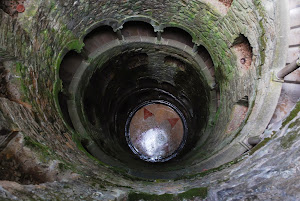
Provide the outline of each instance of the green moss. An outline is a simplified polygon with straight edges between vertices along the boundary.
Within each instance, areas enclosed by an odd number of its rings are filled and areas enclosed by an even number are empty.
[[[26,74],[26,69],[27,69],[24,65],[19,62],[16,62],[16,72],[19,73],[20,76],[24,76],[25,72]]]
[[[79,40],[74,40],[72,41],[67,44],[67,48],[70,50],[74,50],[79,53],[80,53],[85,44],[81,41]]]
[[[218,180],[217,184],[218,182],[218,184],[226,182],[230,180],[229,178],[221,180]]]
[[[19,82],[18,84],[22,93],[22,95],[21,100],[30,104],[35,107],[33,107],[33,109],[37,109],[37,104],[33,101],[31,101],[35,99],[35,97],[32,97],[31,92],[31,91],[28,86],[30,86],[31,83],[32,85],[32,80],[29,79],[27,67],[21,63],[20,62],[16,62],[15,65],[15,71],[19,76]]]
[[[295,141],[299,136],[300,135],[296,132],[298,131],[291,131],[293,132],[289,132],[286,136],[283,136],[280,143],[281,147],[284,147],[282,148],[286,149],[292,146]],[[294,123],[296,124],[299,124],[300,120],[298,120]]]
[[[28,136],[24,136],[25,146],[29,147],[34,150],[38,153],[40,157],[39,157],[41,161],[46,163],[47,162],[53,157],[53,154],[47,146],[40,143],[32,139]]]
[[[165,194],[159,195],[154,194],[142,193],[130,192],[128,195],[128,201],[137,201],[141,200],[148,201],[171,201],[175,200],[173,195],[169,194]]]
[[[265,35],[266,33],[264,26],[265,21],[266,22],[265,18],[265,14],[266,12],[261,4],[261,0],[254,0],[254,5],[256,6],[256,10],[257,10],[261,19],[259,22],[260,30],[261,28],[261,33],[259,39],[260,51],[261,63],[258,69],[258,74],[261,75],[262,70],[262,66],[265,62],[266,54],[265,55],[266,46],[266,42],[267,40]]]
[[[35,15],[37,11],[38,5],[40,4],[36,3],[32,3],[29,7],[26,8],[26,14],[28,17],[32,17],[35,16]]]
[[[68,166],[64,163],[60,163],[59,162],[58,167],[60,171],[64,171],[71,168],[68,167],[70,166]]]
[[[216,68],[215,75],[216,79],[220,82],[218,83],[226,84],[228,80],[228,77],[225,71],[227,70],[223,68],[225,68],[225,65],[219,65],[218,64]],[[225,59],[221,57],[215,60],[219,61],[219,59],[221,60]],[[221,68],[220,66],[221,66],[223,67]]]
[[[153,15],[153,11],[151,10],[147,10],[146,13],[148,16],[152,16]]]
[[[61,162],[58,165],[58,167],[60,171],[71,170],[74,172],[75,172],[79,173],[76,167],[73,165],[67,162],[60,157],[55,154],[49,147],[36,141],[32,139],[28,136],[25,136],[24,139],[25,145],[33,150],[35,150],[38,155],[40,160],[44,163],[48,163],[50,159],[51,160],[57,160]]]
[[[82,175],[82,172],[80,171],[79,170],[75,165],[66,161],[65,160],[58,156],[54,155],[53,158],[54,159],[58,160],[59,161],[60,161],[58,169],[59,167],[60,171],[72,170],[70,171],[75,172]]]
[[[50,8],[48,9],[52,10],[56,10],[56,3],[51,1],[50,4]]]
[[[271,139],[272,138],[266,138],[258,144],[253,148],[251,150],[249,154],[251,155],[259,149],[267,144]]]
[[[56,79],[55,84],[54,82],[53,94],[55,98],[61,90],[62,88],[62,80],[60,79]],[[58,99],[57,100],[58,102]]]
[[[126,172],[122,169],[121,169],[109,166],[96,158],[92,155],[84,148],[82,144],[78,133],[76,133],[73,129],[69,131],[72,133],[72,138],[76,145],[79,150],[81,151],[91,159],[95,161],[96,163],[97,161],[97,164],[105,167],[108,168],[116,173]]]
[[[23,95],[25,95],[25,97],[28,97],[29,93],[30,93],[28,88],[25,84],[25,83],[21,81],[21,90]],[[24,101],[28,100],[27,99],[28,98],[24,98],[27,100],[22,100]]]
[[[220,104],[215,115],[213,122],[211,122],[213,126],[214,126],[219,118],[221,111],[222,105],[222,101],[220,101]]]
[[[297,126],[297,121],[296,121],[292,123],[287,127],[289,128],[293,128],[296,124]]]
[[[296,106],[295,107],[291,112],[289,115],[282,124],[282,127],[286,126],[289,122],[297,116],[300,110],[300,102],[297,102]]]
[[[123,185],[120,185],[109,182],[111,180],[110,178],[106,178],[106,180],[104,180],[98,177],[89,177],[88,179],[92,186],[99,188],[107,189],[105,188],[108,187],[114,187],[125,188],[132,189],[132,187]],[[90,173],[87,174],[90,175]]]
[[[207,187],[201,187],[199,188],[194,188],[187,191],[183,193],[177,194],[179,195],[165,194],[160,195],[154,194],[145,193],[139,192],[140,193],[134,192],[130,192],[128,195],[128,201],[136,201],[140,200],[151,201],[176,201],[183,200],[187,199],[192,200],[196,198],[201,198],[203,199],[207,197],[208,189]]]
[[[199,197],[203,199],[207,197],[208,192],[208,188],[206,187],[199,187],[201,188],[197,188],[191,189],[183,193],[179,194],[178,195],[177,197],[181,200],[185,199],[189,199],[193,200],[195,197]]]
[[[46,41],[49,37],[49,33],[47,29],[44,30],[40,32],[43,36]]]
[[[31,148],[42,150],[46,150],[48,149],[47,146],[44,145],[36,141],[32,140],[29,136],[25,136],[24,138],[25,142],[25,145]]]
[[[153,182],[158,183],[164,183],[169,181],[170,180],[161,179],[157,179]]]
[[[261,66],[265,63],[266,53],[265,55],[266,44],[266,40],[267,40],[265,36],[265,31],[262,20],[260,20],[259,23],[260,27],[262,31],[261,35],[259,39],[260,43],[260,48],[261,64],[259,70],[259,75],[261,75]]]
[[[50,58],[52,56],[53,52],[52,48],[49,46],[48,46],[45,51],[46,54],[44,55],[48,58]]]
[[[194,20],[195,18],[195,12],[192,12],[188,10],[185,10],[185,15],[188,16],[190,20]]]

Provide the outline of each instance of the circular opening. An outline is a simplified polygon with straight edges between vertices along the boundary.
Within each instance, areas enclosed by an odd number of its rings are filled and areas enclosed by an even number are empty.
[[[183,115],[173,106],[169,103],[144,103],[133,111],[130,115],[127,122],[126,127],[126,131],[125,133],[127,142],[132,151],[136,154],[143,160],[151,162],[164,162],[173,158],[174,158],[184,145],[187,130],[185,121]]]

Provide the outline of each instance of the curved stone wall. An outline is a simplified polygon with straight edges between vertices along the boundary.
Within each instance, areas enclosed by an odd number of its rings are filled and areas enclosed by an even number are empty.
[[[295,199],[299,198],[297,185],[288,186],[289,181],[293,182],[297,177],[297,160],[299,124],[297,114],[299,110],[298,105],[280,129],[257,145],[248,139],[269,132],[266,128],[271,119],[279,97],[282,83],[273,81],[273,73],[284,67],[287,49],[286,40],[287,30],[283,22],[286,18],[286,1],[246,1],[242,0],[224,1],[126,1],[45,1],[35,0],[21,2],[25,9],[21,12],[12,14],[3,3],[0,7],[0,62],[1,76],[1,84],[0,123],[0,156],[2,160],[1,167],[7,171],[12,165],[18,176],[13,176],[4,171],[0,180],[9,180],[21,183],[0,181],[0,197],[11,199],[52,199],[56,197],[67,200],[82,199],[111,200],[109,199],[150,200],[164,199],[175,200],[205,198],[209,200],[244,199],[268,199],[275,195],[280,198]],[[89,66],[102,47],[93,47],[92,40],[101,26],[108,26],[112,37],[109,41],[123,47],[128,43],[140,43],[148,37],[147,42],[159,47],[168,46],[167,52],[173,48],[172,56],[185,53],[195,60],[195,66],[199,66],[199,76],[204,84],[209,103],[207,123],[200,129],[202,134],[179,161],[162,164],[148,164],[146,169],[121,168],[109,155],[100,161],[94,157],[98,150],[88,141],[82,138],[82,131],[70,111],[80,107],[72,107],[72,96],[77,95],[65,87],[72,83],[78,73],[71,67]],[[136,37],[135,33],[144,25],[128,28],[135,22],[144,22],[154,28],[152,32],[145,31],[146,37]],[[183,56],[182,61],[194,63],[187,56]],[[285,158],[285,165],[277,156]],[[268,184],[275,186],[267,191]],[[114,145],[113,139],[108,145]]]

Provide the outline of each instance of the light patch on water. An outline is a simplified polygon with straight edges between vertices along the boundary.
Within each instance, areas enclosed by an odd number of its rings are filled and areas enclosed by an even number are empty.
[[[141,139],[140,143],[144,153],[147,155],[153,160],[161,158],[165,156],[167,151],[169,139],[168,135],[165,131],[165,130],[158,128],[153,128],[151,129],[146,131],[141,134]]]

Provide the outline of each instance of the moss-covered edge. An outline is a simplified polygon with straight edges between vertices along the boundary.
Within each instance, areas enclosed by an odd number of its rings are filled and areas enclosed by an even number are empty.
[[[287,149],[291,147],[299,136],[300,136],[299,133],[295,132],[297,131],[293,131],[291,132],[290,132],[285,136],[281,139],[280,144],[282,148]],[[299,119],[298,122],[299,124]]]
[[[182,193],[176,195],[172,194],[163,194],[159,195],[155,194],[151,194],[142,192],[135,192],[133,191],[129,192],[128,197],[128,201],[136,201],[140,200],[151,201],[170,201],[189,200],[194,200],[195,198],[199,198],[203,199],[207,197],[208,191],[208,187],[200,187],[198,188],[194,188]]]
[[[297,124],[298,126],[300,121],[299,119],[296,119],[294,122],[290,123],[293,119],[295,119],[300,111],[300,100],[296,105],[294,109],[292,110],[290,114],[285,120],[282,124],[282,128],[289,124],[288,129],[292,129],[291,131],[286,134],[286,135],[281,138],[280,144],[282,148],[287,149],[292,146],[296,139],[300,136],[298,132],[294,130],[294,128]]]
[[[297,116],[300,111],[300,101],[298,101],[295,107],[291,112],[287,118],[283,121],[282,126],[283,127],[284,127],[292,120]]]
[[[261,30],[260,36],[259,38],[260,56],[260,60],[261,62],[258,68],[258,75],[261,76],[262,72],[262,66],[264,65],[266,57],[266,52],[265,54],[267,43],[266,45],[267,41],[266,35],[265,37],[266,32],[264,24],[266,23],[266,19],[265,14],[266,12],[261,2],[261,0],[254,0],[254,4],[261,18],[259,21],[259,26]]]
[[[268,138],[264,138],[264,140],[262,141],[250,150],[249,155],[250,155],[254,154],[257,150],[266,145],[272,138],[270,137]]]
[[[39,160],[44,163],[48,163],[51,160],[57,160],[61,162],[58,164],[58,168],[62,171],[68,170],[69,169],[75,172],[78,172],[76,167],[72,164],[67,162],[60,157],[61,156],[56,155],[54,151],[52,150],[47,146],[34,140],[28,136],[25,136],[24,139],[24,145],[29,148],[35,151],[38,155]]]

